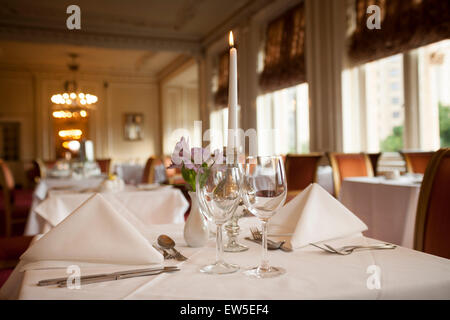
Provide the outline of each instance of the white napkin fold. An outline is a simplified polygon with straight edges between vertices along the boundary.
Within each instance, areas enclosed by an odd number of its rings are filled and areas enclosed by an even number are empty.
[[[163,256],[156,250],[152,246],[140,232],[108,203],[101,194],[94,194],[64,220],[42,237],[20,257],[28,262],[43,261],[76,261],[90,263],[137,265],[158,264],[163,263]]]
[[[269,233],[274,234],[292,234],[291,245],[295,248],[299,248],[309,244],[344,237],[367,230],[367,226],[357,217],[317,183],[313,183],[305,189],[281,209],[275,216],[271,218],[269,226]]]

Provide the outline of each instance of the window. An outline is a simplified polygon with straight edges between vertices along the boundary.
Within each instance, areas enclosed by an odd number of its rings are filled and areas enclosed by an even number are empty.
[[[257,112],[258,150],[260,155],[264,155],[294,153],[305,153],[309,152],[309,126],[308,85],[304,82],[303,84],[262,95],[257,98]]]
[[[19,149],[20,145],[20,123],[16,122],[0,122],[0,159],[3,159],[7,161],[18,161],[20,157],[20,153]]]
[[[365,89],[367,113],[367,124],[368,128],[367,133],[368,151],[375,152],[382,151],[386,152],[391,151],[397,151],[403,148],[404,111],[403,106],[404,102],[403,87],[403,56],[400,54],[368,63],[361,67],[365,69]]]
[[[228,108],[225,108],[211,112],[210,117],[210,149],[213,150],[218,149],[222,150],[223,146],[226,146],[227,141],[227,137],[226,132],[228,128]]]
[[[450,44],[450,40],[444,40],[418,49],[419,73],[420,118],[421,124],[420,136],[422,149],[429,150],[435,150],[441,147],[450,147]]]

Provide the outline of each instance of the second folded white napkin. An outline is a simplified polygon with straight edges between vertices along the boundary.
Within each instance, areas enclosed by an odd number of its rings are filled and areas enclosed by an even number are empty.
[[[163,256],[157,251],[152,246],[140,232],[108,203],[101,194],[95,194],[86,201],[70,215],[36,242],[20,258],[28,262],[43,261],[76,261],[90,263],[136,265],[159,264],[163,262]]]
[[[317,183],[313,183],[288,203],[270,220],[269,229],[269,233],[274,234],[292,234],[291,241],[291,245],[295,248],[299,248],[309,244],[343,237],[367,230],[367,226],[357,217],[344,206]]]

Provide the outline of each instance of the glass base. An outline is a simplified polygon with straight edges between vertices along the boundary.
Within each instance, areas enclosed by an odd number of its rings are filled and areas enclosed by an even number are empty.
[[[244,272],[245,275],[252,278],[271,278],[279,276],[285,273],[286,272],[283,268],[277,267],[270,267],[266,269],[263,269],[259,267],[255,267]]]
[[[228,244],[224,246],[224,251],[227,252],[240,252],[247,251],[249,248],[245,246],[238,243],[234,243],[233,245],[228,245]]]
[[[239,266],[234,264],[230,264],[225,262],[217,263],[216,261],[216,263],[202,267],[200,270],[200,272],[211,274],[225,274],[237,272],[239,270]]]

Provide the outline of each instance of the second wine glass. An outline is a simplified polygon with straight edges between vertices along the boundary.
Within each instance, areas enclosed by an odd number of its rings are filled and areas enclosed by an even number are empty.
[[[282,274],[286,271],[279,267],[270,266],[268,258],[267,247],[267,225],[269,220],[285,203],[287,191],[287,187],[283,162],[282,157],[249,157],[246,161],[244,171],[244,177],[242,187],[242,195],[245,205],[249,211],[260,219],[262,226],[262,258],[259,266],[244,272],[247,276],[259,278],[265,278],[274,277]]]

